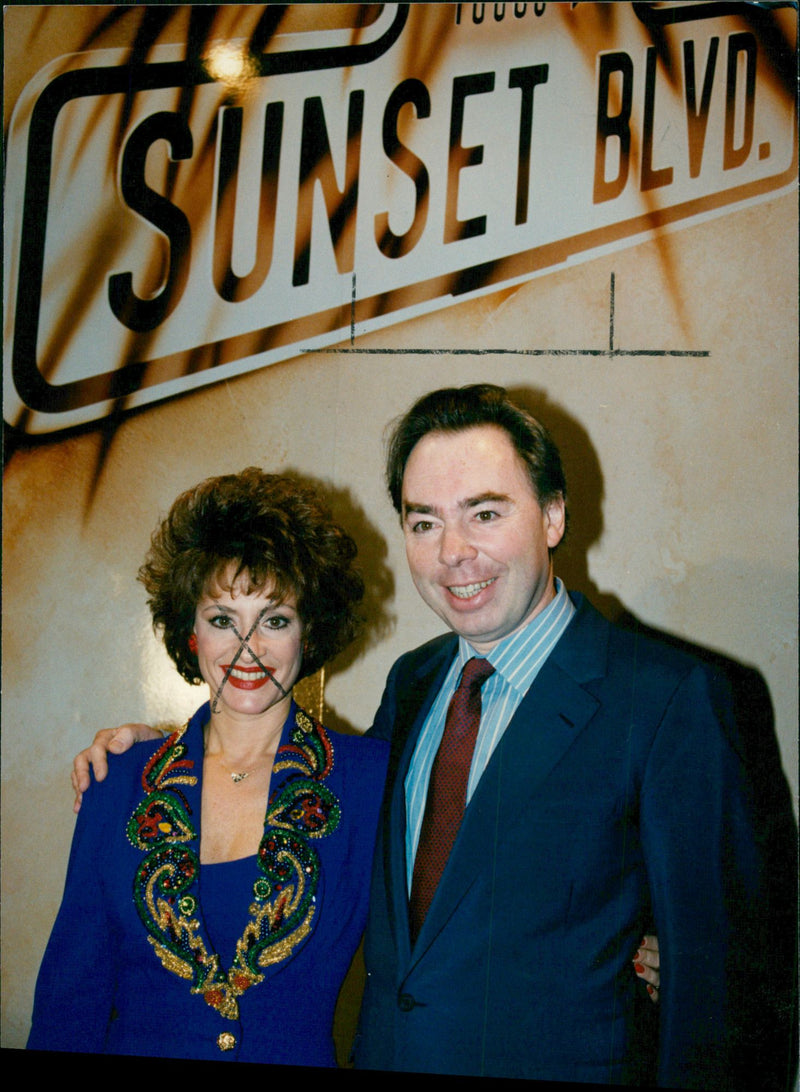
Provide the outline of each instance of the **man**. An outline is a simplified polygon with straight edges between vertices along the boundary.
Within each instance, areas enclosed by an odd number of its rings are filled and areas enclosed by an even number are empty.
[[[452,632],[400,658],[391,671],[372,732],[392,741],[392,756],[374,870],[365,951],[367,982],[354,1060],[362,1068],[622,1084],[654,1083],[647,1019],[659,1010],[657,1080],[670,1088],[748,1088],[749,1016],[754,967],[763,944],[758,915],[764,871],[727,687],[693,658],[611,626],[580,595],[570,595],[553,574],[552,555],[566,531],[566,489],[559,453],[545,429],[492,385],[432,392],[412,407],[394,430],[387,471],[389,490],[402,522],[411,573],[419,593]],[[631,965],[644,931],[655,922],[664,976],[658,1010],[649,1006]]]
[[[553,575],[552,556],[566,530],[566,489],[558,451],[546,431],[494,386],[437,391],[421,399],[397,425],[388,451],[388,486],[405,535],[409,567],[419,594],[453,632],[401,657],[391,672],[372,732],[392,740],[389,781],[374,871],[365,953],[367,981],[355,1061],[360,1067],[608,1083],[651,1083],[648,1054],[639,1035],[643,1015],[629,961],[647,924],[655,921],[663,962],[657,1080],[666,1086],[728,1089],[748,1085],[742,1069],[749,1029],[743,1024],[758,930],[759,854],[727,690],[698,661],[610,626],[580,595],[570,596]],[[472,657],[485,658],[495,670],[481,686],[480,726],[466,790],[467,807],[429,906],[416,921],[417,853],[425,841],[431,773],[461,670]]]

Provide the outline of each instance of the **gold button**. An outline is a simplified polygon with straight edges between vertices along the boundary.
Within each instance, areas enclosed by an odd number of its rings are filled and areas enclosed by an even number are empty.
[[[233,1034],[229,1032],[222,1032],[217,1039],[217,1045],[221,1051],[228,1051],[234,1049],[236,1045],[236,1040]]]

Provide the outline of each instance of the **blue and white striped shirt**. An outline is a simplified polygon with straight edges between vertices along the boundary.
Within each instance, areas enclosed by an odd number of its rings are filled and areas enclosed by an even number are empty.
[[[522,700],[575,613],[575,609],[562,582],[556,578],[556,593],[554,599],[524,627],[498,642],[487,658],[496,670],[484,684],[481,691],[482,705],[481,721],[469,775],[467,797],[469,801],[498,743]],[[406,840],[407,881],[410,893],[414,860],[424,813],[431,770],[444,730],[447,710],[465,663],[476,654],[467,641],[460,636],[457,654],[422,729],[405,782],[406,811],[407,815]]]

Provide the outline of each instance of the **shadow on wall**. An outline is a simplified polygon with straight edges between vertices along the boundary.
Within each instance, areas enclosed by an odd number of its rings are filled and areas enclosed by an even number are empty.
[[[791,793],[783,768],[775,729],[773,709],[768,687],[760,672],[723,655],[646,625],[626,610],[617,620],[620,626],[678,648],[701,660],[715,676],[725,679],[733,696],[734,719],[730,727],[730,743],[739,755],[746,771],[761,842],[764,874],[763,890],[768,893],[760,920],[764,939],[753,938],[754,950],[769,952],[770,965],[760,968],[759,989],[747,1000],[750,1017],[750,1042],[755,1046],[749,1058],[757,1058],[757,1068],[751,1060],[748,1086],[755,1092],[780,1092],[795,1088],[798,1074],[798,996],[797,992],[798,838]],[[730,954],[735,965],[746,965],[749,956],[745,951]]]
[[[587,560],[590,548],[601,539],[604,530],[603,505],[605,494],[603,475],[597,454],[585,427],[560,406],[549,401],[546,392],[526,387],[508,388],[509,397],[543,423],[551,433],[560,451],[567,484],[569,520],[569,530],[557,553],[557,573],[569,589],[586,595],[605,616],[614,622],[623,612],[624,607],[614,595],[602,591],[594,585],[588,573]]]
[[[355,500],[350,490],[289,468],[281,472],[318,493],[328,506],[334,519],[352,536],[358,547],[358,564],[364,579],[365,591],[361,609],[363,628],[357,639],[325,667],[326,683],[335,675],[345,671],[369,649],[379,644],[390,636],[395,627],[396,615],[390,606],[395,594],[394,576],[387,562],[387,545],[384,537]],[[360,734],[353,725],[326,702],[324,709],[324,719],[326,726],[336,731],[352,734]]]
[[[798,1066],[798,1015],[797,992],[798,836],[790,788],[783,770],[769,688],[760,672],[729,657],[643,623],[633,615],[615,595],[601,592],[591,581],[587,565],[588,550],[603,536],[604,481],[597,454],[584,427],[562,408],[549,402],[545,392],[528,388],[509,389],[510,397],[547,425],[561,451],[568,491],[571,524],[565,541],[558,551],[558,572],[568,588],[585,594],[606,617],[627,629],[683,650],[703,662],[715,676],[725,679],[733,696],[734,720],[729,726],[730,741],[746,768],[763,854],[765,903],[761,917],[762,938],[753,937],[754,951],[770,952],[770,965],[761,968],[759,991],[747,1000],[752,1025],[749,1037],[759,1069],[749,1074],[749,1086],[756,1092],[783,1092],[796,1086]],[[734,952],[731,959],[738,965],[747,965],[748,953]]]

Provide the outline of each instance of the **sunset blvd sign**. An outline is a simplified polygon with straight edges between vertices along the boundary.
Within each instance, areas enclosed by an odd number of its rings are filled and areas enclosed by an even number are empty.
[[[158,44],[143,57],[127,48],[71,54],[43,67],[26,86],[14,110],[6,147],[4,416],[8,423],[34,434],[70,427],[342,341],[354,345],[362,334],[681,225],[773,196],[794,186],[797,173],[796,115],[762,35],[740,15],[746,4],[613,4],[386,5],[368,27],[279,33],[257,54],[245,40],[210,41],[196,57],[182,45]],[[615,8],[611,26],[598,10]]]

